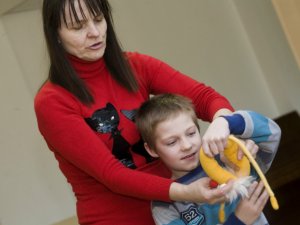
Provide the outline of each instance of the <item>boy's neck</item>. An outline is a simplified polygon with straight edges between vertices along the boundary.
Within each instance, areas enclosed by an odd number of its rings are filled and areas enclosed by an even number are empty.
[[[190,172],[192,171],[183,172],[180,172],[176,171],[175,173],[173,170],[172,174],[171,179],[176,180],[184,176]]]
[[[176,171],[172,170],[174,171],[171,170],[171,179],[176,180],[186,175],[195,170],[200,166],[200,162],[198,162],[197,166],[191,170],[189,171]]]

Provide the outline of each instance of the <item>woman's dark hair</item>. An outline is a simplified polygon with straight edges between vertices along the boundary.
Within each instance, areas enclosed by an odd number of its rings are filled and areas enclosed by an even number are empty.
[[[88,105],[94,102],[93,97],[84,83],[79,77],[71,65],[67,57],[67,53],[59,42],[59,38],[58,31],[62,23],[66,23],[65,18],[66,9],[65,11],[66,2],[69,2],[69,13],[74,15],[75,20],[78,20],[78,16],[74,6],[74,2],[78,1],[80,9],[83,1],[86,6],[91,14],[91,15],[96,16],[103,14],[107,23],[107,38],[106,49],[103,57],[107,67],[115,80],[128,90],[133,92],[137,90],[138,85],[129,63],[125,55],[122,50],[114,30],[111,12],[111,7],[107,0],[44,0],[43,3],[43,25],[46,42],[50,59],[50,66],[48,79],[54,83],[61,86],[73,94],[83,103]],[[87,18],[86,17],[81,10],[83,18]]]

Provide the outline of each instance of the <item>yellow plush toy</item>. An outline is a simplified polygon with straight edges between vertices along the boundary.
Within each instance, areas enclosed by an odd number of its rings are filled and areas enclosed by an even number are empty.
[[[227,147],[224,151],[224,156],[239,169],[235,170],[229,170],[221,167],[215,159],[207,156],[201,147],[200,152],[200,162],[203,169],[210,178],[215,181],[220,185],[226,184],[229,180],[234,179],[234,184],[232,190],[227,194],[227,198],[228,198],[230,202],[237,198],[238,196],[245,197],[248,195],[248,188],[254,179],[254,178],[250,176],[250,162],[258,174],[264,185],[266,189],[269,194],[272,207],[276,210],[280,208],[279,207],[277,200],[266,179],[258,164],[242,142],[238,139],[231,135],[230,134]],[[220,205],[219,215],[219,219],[222,224],[225,220],[224,203]],[[244,154],[243,158],[241,160],[237,160],[237,153],[240,146]]]

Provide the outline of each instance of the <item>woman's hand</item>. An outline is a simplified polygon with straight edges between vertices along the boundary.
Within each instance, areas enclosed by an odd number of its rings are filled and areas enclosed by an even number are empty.
[[[170,199],[174,201],[185,201],[201,203],[207,203],[212,204],[216,203],[223,202],[226,200],[225,195],[232,189],[233,183],[232,181],[229,182],[221,188],[217,188],[211,189],[209,183],[211,179],[207,177],[203,177],[187,185],[185,185],[178,183],[174,182],[171,184],[170,191]]]
[[[202,141],[202,147],[204,151],[205,154],[211,157],[213,157],[223,151],[227,145],[227,140],[230,133],[229,126],[227,120],[222,117],[217,117],[219,118],[214,119],[208,128],[203,136]]]
[[[250,225],[254,223],[258,218],[262,212],[263,208],[264,208],[269,197],[269,196],[266,190],[262,181],[258,182],[260,183],[254,182],[249,188],[249,197],[241,200],[238,205],[235,211],[235,215],[243,222],[247,225]]]

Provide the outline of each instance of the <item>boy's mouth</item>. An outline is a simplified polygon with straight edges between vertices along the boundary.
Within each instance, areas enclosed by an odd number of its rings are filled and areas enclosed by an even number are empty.
[[[187,159],[192,157],[197,153],[195,152],[193,153],[188,155],[182,158],[183,159]]]

